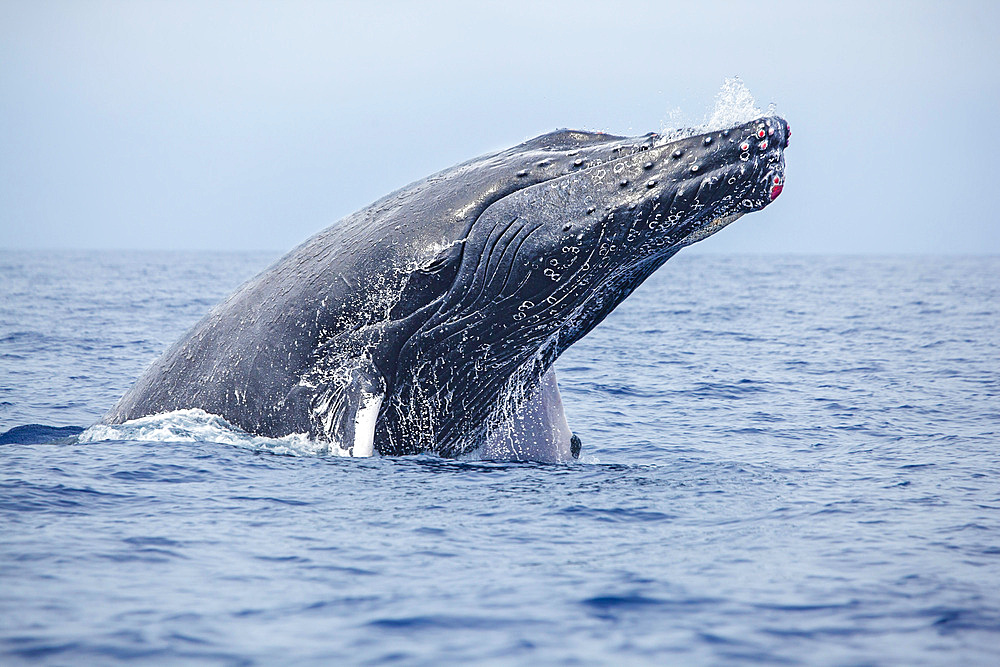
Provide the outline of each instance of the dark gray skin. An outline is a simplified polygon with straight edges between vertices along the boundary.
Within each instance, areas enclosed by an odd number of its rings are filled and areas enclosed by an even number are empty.
[[[356,455],[432,452],[451,457],[477,450],[489,458],[564,460],[572,447],[552,369],[555,358],[599,323],[650,274],[683,247],[712,234],[742,214],[764,208],[782,189],[789,130],[783,119],[770,116],[734,128],[669,140],[654,134],[636,138],[559,130],[499,153],[472,160],[401,189],[314,236],[229,297],[153,364],[105,417],[106,424],[183,408],[202,408],[253,434],[275,437],[304,432]]]

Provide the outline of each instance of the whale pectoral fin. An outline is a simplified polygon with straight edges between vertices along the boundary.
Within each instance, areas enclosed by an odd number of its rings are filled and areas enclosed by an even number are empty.
[[[352,435],[353,443],[351,450],[351,455],[357,457],[371,457],[374,452],[374,437],[377,419],[384,397],[384,393],[371,394],[362,390],[358,407],[355,411],[354,426]]]
[[[295,402],[307,401],[311,437],[329,442],[337,447],[341,452],[354,457],[368,457],[374,454],[374,437],[377,419],[385,391],[383,378],[369,361],[363,361],[348,369],[341,368],[326,381],[318,384],[300,385],[293,390]]]
[[[480,452],[481,458],[493,460],[560,462],[578,458],[580,449],[580,440],[570,429],[565,416],[554,369],[549,369],[540,381],[538,391],[523,407],[520,413],[509,420],[488,437]]]

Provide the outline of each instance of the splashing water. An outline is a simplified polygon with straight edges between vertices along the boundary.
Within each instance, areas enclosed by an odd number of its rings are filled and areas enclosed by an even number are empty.
[[[703,125],[707,131],[731,127],[774,113],[774,105],[770,105],[766,112],[759,108],[751,92],[739,77],[732,77],[725,80],[721,89],[717,94],[715,106],[711,114]]]
[[[277,438],[254,436],[231,424],[221,417],[198,409],[184,409],[140,418],[120,424],[95,424],[78,436],[78,442],[89,443],[113,440],[152,442],[212,442],[281,455],[301,456],[320,455],[349,456],[348,452],[331,443],[312,440],[305,434],[293,434]]]
[[[714,108],[702,123],[683,128],[679,111],[675,109],[669,112],[660,133],[662,137],[661,142],[665,143],[704,133],[727,129],[765,116],[773,115],[777,112],[774,104],[769,104],[767,109],[761,109],[746,84],[738,76],[725,79],[715,98]]]

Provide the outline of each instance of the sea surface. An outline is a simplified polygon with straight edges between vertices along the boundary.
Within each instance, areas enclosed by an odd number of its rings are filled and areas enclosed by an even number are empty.
[[[1000,257],[727,256],[683,253],[669,262],[599,327],[557,361],[557,371],[570,423],[583,441],[582,460],[561,466],[458,461],[429,456],[341,459],[303,442],[268,441],[239,434],[207,415],[185,413],[113,434],[65,437],[95,423],[151,361],[225,295],[276,258],[273,254],[4,251],[0,253],[0,433],[28,423],[73,427],[52,444],[0,444],[0,664],[104,665],[133,660],[152,664],[755,664],[1000,665]]]

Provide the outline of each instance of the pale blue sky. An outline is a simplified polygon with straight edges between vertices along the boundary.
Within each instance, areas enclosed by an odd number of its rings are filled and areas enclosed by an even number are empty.
[[[634,134],[703,120],[726,76],[740,75],[762,106],[772,101],[793,126],[785,191],[773,207],[744,219],[699,246],[703,251],[1000,253],[1000,223],[995,182],[1000,151],[1000,2],[634,2],[370,3],[254,2],[52,2],[24,0],[0,3],[0,247],[289,249],[328,224],[409,182],[460,161],[562,126]]]

